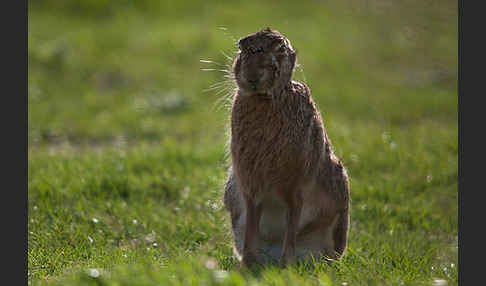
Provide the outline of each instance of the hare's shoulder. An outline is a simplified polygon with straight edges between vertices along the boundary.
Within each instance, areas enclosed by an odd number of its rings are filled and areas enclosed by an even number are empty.
[[[310,97],[310,90],[308,86],[304,83],[292,80],[290,85],[291,91],[301,96],[306,97]]]
[[[304,83],[299,82],[295,81],[291,81],[290,85],[289,86],[289,91],[293,96],[290,97],[294,100],[298,100],[297,104],[301,104],[304,103],[303,107],[304,106],[310,107],[313,109],[317,109],[317,107],[312,97],[310,88]]]

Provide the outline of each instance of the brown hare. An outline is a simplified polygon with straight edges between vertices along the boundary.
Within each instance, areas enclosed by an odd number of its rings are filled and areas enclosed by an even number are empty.
[[[341,162],[333,152],[331,142],[326,133],[321,116],[308,88],[305,84],[291,80],[296,61],[296,54],[287,38],[277,31],[268,28],[241,38],[238,43],[239,53],[233,62],[232,71],[238,88],[232,102],[230,147],[231,155],[231,165],[225,187],[224,206],[230,213],[235,252],[242,257],[242,266],[249,267],[256,263],[276,262],[293,263],[309,259],[311,255],[316,259],[323,257],[339,259],[346,248],[349,219],[349,206],[350,196],[348,176]]]

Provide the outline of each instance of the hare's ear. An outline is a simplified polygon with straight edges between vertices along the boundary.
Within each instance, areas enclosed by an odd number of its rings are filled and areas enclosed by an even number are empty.
[[[241,38],[238,42],[238,47],[241,52],[243,50],[242,45],[242,40]]]
[[[243,51],[247,49],[249,44],[249,39],[248,37],[244,37],[240,39],[239,38],[238,44],[238,48],[241,50],[239,51]]]

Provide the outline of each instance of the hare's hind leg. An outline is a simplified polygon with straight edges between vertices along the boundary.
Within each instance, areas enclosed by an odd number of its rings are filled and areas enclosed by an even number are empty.
[[[231,220],[231,228],[233,236],[233,245],[235,253],[239,259],[241,258],[243,253],[244,233],[244,227],[245,223],[244,219],[246,216],[246,209],[243,197],[239,190],[232,168],[228,169],[228,175],[224,190],[224,198],[223,198],[225,209],[229,212]]]
[[[347,242],[347,237],[349,225],[349,212],[347,208],[346,209],[338,214],[339,216],[333,235],[334,243],[334,248],[336,255],[338,259],[342,256],[346,248]]]
[[[240,216],[243,210],[242,207],[242,198],[238,191],[239,191],[237,185],[235,177],[231,167],[228,171],[228,177],[225,184],[224,192],[224,196],[223,200],[226,210],[230,212],[232,227],[236,227],[236,223]]]
[[[339,215],[337,224],[334,230],[333,236],[334,242],[334,248],[338,260],[342,256],[346,248],[350,216],[349,218],[350,195],[349,179],[346,170],[338,159],[332,164],[331,173],[331,189],[336,195],[336,200],[338,204],[337,210]]]

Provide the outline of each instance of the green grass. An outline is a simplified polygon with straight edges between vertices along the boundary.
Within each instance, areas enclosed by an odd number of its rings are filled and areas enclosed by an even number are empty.
[[[342,4],[313,1],[298,5],[295,1],[200,1],[80,1],[33,0],[29,2],[28,139],[28,285],[441,285],[434,280],[446,280],[449,285],[457,285],[458,242],[457,143],[457,1],[346,1]],[[203,59],[228,64],[226,57],[236,50],[235,39],[268,26],[287,35],[298,52],[299,64],[293,79],[307,82],[322,113],[328,133],[351,178],[351,220],[348,249],[342,261],[329,265],[323,262],[284,269],[269,266],[256,273],[240,273],[232,248],[228,215],[222,207],[223,185],[226,173],[226,148],[229,111],[219,100],[223,95],[216,90],[206,91],[212,84],[223,81],[223,73],[200,71],[219,66],[199,62]]]

